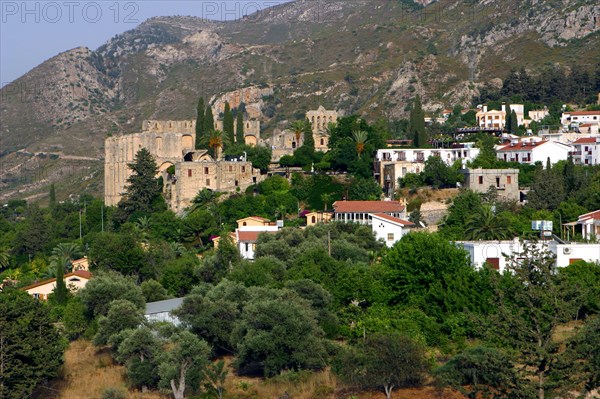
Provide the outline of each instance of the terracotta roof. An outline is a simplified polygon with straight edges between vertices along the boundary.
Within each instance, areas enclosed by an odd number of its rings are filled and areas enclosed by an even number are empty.
[[[579,221],[583,221],[585,220],[592,219],[596,220],[596,219],[600,220],[600,210],[597,210],[583,215],[581,215],[578,217]]]
[[[600,138],[593,137],[589,137],[587,138],[581,138],[573,142],[573,144],[581,144],[592,143],[596,143],[597,141],[595,140],[599,140],[600,142]]]
[[[576,116],[593,115],[600,115],[600,111],[576,111],[574,112],[565,112],[565,114],[568,114],[572,116]]]
[[[238,242],[249,242],[253,243],[256,242],[260,234],[265,233],[271,234],[275,234],[277,232],[273,231],[237,231]]]
[[[393,217],[386,214],[372,214],[373,217],[381,218],[381,219],[404,226],[415,226],[415,224],[409,221],[404,220],[399,218]]]
[[[392,201],[335,201],[333,205],[335,213],[386,213],[403,212],[405,208],[403,205],[398,202]]]
[[[529,149],[538,147],[548,142],[547,140],[541,140],[543,141],[533,142],[532,146],[530,142],[523,142],[521,141],[515,144],[516,145],[508,144],[500,148],[496,151],[516,151],[527,150]]]
[[[76,270],[76,271],[69,273],[64,276],[65,279],[75,276],[76,277],[80,277],[88,280],[91,279],[92,275],[93,274],[88,271],[84,270]],[[21,288],[21,290],[28,290],[34,288],[51,283],[56,281],[56,278],[51,278],[49,279],[43,280],[32,284],[28,286]]]

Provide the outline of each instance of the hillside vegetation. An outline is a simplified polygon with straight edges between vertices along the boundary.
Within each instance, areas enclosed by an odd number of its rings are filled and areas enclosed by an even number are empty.
[[[324,1],[298,0],[232,22],[214,22],[192,17],[165,17],[149,19],[136,28],[115,37],[96,50],[78,48],[64,52],[45,62],[2,89],[0,110],[2,116],[0,156],[2,160],[2,199],[39,194],[50,182],[59,182],[71,193],[87,192],[97,194],[102,191],[102,164],[93,160],[103,158],[103,142],[106,136],[139,130],[143,119],[192,119],[194,105],[200,95],[208,98],[254,85],[273,87],[274,95],[263,100],[271,112],[262,119],[266,135],[279,124],[303,115],[306,110],[322,105],[348,113],[358,112],[371,119],[396,119],[406,115],[408,102],[416,93],[421,94],[426,110],[431,111],[458,104],[470,105],[484,85],[498,86],[511,70],[525,67],[535,75],[542,66],[580,66],[591,71],[598,63],[600,46],[597,21],[591,16],[600,14],[600,7],[593,0],[533,2],[529,0],[491,1],[442,0],[423,7],[410,1],[332,0]],[[68,156],[84,156],[89,160],[74,164]],[[66,170],[72,171],[73,179],[63,179]]]

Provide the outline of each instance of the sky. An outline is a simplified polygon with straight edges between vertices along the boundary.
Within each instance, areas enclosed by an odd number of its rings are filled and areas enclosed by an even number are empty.
[[[0,0],[0,87],[16,79],[44,61],[62,52],[81,46],[95,49],[116,35],[134,28],[146,19],[157,16],[188,15],[217,20],[232,20],[291,0],[190,0],[186,1],[148,0],[136,1],[118,0],[104,0],[88,1],[68,0],[44,1]]]

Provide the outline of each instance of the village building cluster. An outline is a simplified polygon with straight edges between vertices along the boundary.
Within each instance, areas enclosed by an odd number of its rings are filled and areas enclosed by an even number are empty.
[[[195,149],[195,121],[163,121],[149,120],[143,122],[142,132],[107,139],[105,165],[105,201],[107,205],[116,205],[123,196],[130,172],[128,166],[141,148],[146,148],[155,158],[158,164],[159,175],[163,177],[163,193],[170,208],[179,213],[189,206],[197,192],[205,188],[218,192],[243,191],[266,177],[245,158],[229,159],[209,155],[208,151]],[[424,171],[426,160],[436,155],[448,166],[460,164],[460,172],[464,178],[460,186],[479,193],[495,192],[498,197],[512,201],[523,201],[527,195],[519,187],[519,169],[472,169],[467,165],[477,158],[481,150],[472,142],[461,140],[435,148],[410,148],[411,140],[390,140],[387,148],[377,150],[374,156],[374,177],[385,193],[380,201],[336,201],[331,210],[305,211],[306,226],[336,222],[364,224],[371,227],[375,236],[390,247],[408,233],[426,227],[422,222],[416,224],[408,220],[405,204],[393,199],[399,188],[398,181],[410,174],[418,174]],[[516,116],[518,125],[528,127],[533,121],[538,122],[550,114],[547,109],[529,111],[526,116],[523,104],[502,104],[501,109],[493,110],[482,104],[476,109],[476,127],[463,129],[465,133],[477,130],[499,135],[502,142],[495,147],[498,160],[526,164],[552,164],[570,158],[578,165],[597,165],[600,161],[600,111],[583,111],[563,112],[560,131],[543,130],[537,135],[516,136],[506,133],[508,115]],[[277,164],[283,155],[292,155],[303,143],[303,133],[290,129],[276,129],[267,137],[262,137],[258,113],[254,111],[253,117],[244,121],[244,143],[250,146],[266,146],[272,150],[272,165]],[[283,226],[283,221],[272,221],[255,215],[237,221],[238,226],[228,237],[244,259],[254,260],[257,242],[261,234],[276,234]],[[519,240],[504,241],[464,241],[455,243],[468,251],[472,264],[479,267],[486,263],[501,271],[506,270],[506,258],[522,249]],[[600,261],[600,250],[597,244],[581,244],[549,239],[537,243],[556,254],[557,266],[563,267],[579,259]],[[320,107],[305,114],[311,125],[316,151],[329,151],[329,130],[338,120],[338,112]],[[562,225],[566,234],[575,234],[575,228],[580,229],[585,239],[590,240],[600,236],[600,210],[580,216],[578,221]],[[64,278],[75,289],[91,276],[88,271],[75,270]],[[52,281],[27,288],[30,293],[44,300]],[[453,112],[446,109],[439,118],[426,117],[425,123],[444,123]],[[223,120],[215,120],[215,129],[223,130]],[[213,237],[214,246],[218,247],[222,237]],[[162,305],[157,304],[154,313],[159,314]]]

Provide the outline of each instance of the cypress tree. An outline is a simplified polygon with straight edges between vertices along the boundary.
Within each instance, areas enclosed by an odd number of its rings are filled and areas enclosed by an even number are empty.
[[[512,109],[510,121],[511,125],[510,126],[510,130],[512,134],[516,134],[518,131],[518,119],[515,111],[513,110]]]
[[[229,143],[234,143],[235,139],[234,130],[234,122],[232,113],[228,102],[225,102],[224,114],[223,121],[223,130],[225,134],[228,139]]]
[[[244,140],[245,134],[244,129],[243,112],[241,112],[238,108],[236,123],[236,142],[238,143],[242,143],[242,144],[246,141]]]
[[[67,300],[67,288],[64,279],[64,259],[61,257],[59,257],[56,262],[56,286],[54,290],[54,300],[56,304],[62,305],[66,304]]]
[[[49,204],[50,208],[54,208],[56,204],[56,197],[55,186],[53,182],[50,187],[49,200]]]
[[[409,126],[414,142],[414,146],[418,148],[422,147],[427,145],[427,135],[425,130],[424,117],[424,112],[422,108],[421,100],[419,95],[417,95],[414,100],[412,108],[410,114]]]
[[[505,125],[504,130],[511,132],[511,118],[512,114],[509,108],[506,113],[505,121]]]
[[[196,125],[195,129],[196,135],[195,148],[197,149],[201,148],[203,139],[205,112],[204,98],[200,97],[197,107],[197,114]]]
[[[306,120],[304,124],[303,135],[303,146],[304,146],[309,149],[310,153],[314,153],[315,149],[315,143],[313,135],[312,126],[310,121]]]
[[[210,136],[210,133],[215,130],[214,125],[214,119],[212,111],[212,109],[209,104],[206,108],[206,111],[204,117],[204,124],[203,133],[206,137]]]

